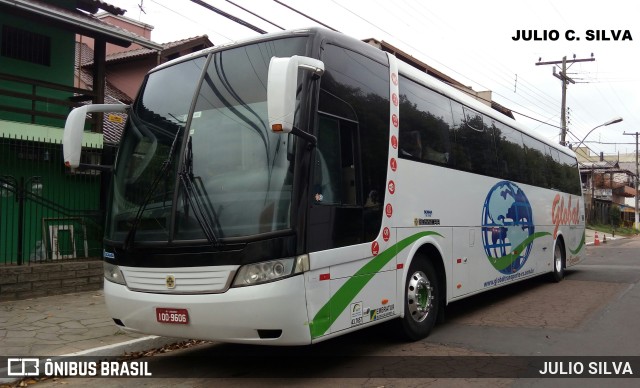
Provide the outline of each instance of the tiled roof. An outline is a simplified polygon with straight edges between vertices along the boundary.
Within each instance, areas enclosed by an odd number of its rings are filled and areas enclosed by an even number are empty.
[[[120,52],[107,55],[105,59],[109,62],[117,61],[121,59],[127,59],[149,55],[152,54],[156,56],[157,52],[149,49],[143,48],[139,48],[141,49],[129,50]],[[88,63],[91,64],[93,63]]]
[[[76,43],[76,68],[80,68],[79,64],[84,63],[89,60],[93,61],[93,50],[85,44]],[[106,80],[105,97],[111,96],[118,101],[129,105],[132,101],[126,94]],[[93,77],[90,71],[81,69],[79,73],[80,79],[87,85],[88,89],[93,87]]]
[[[77,0],[78,8],[82,9],[93,14],[95,14],[100,9],[101,9],[115,15],[122,15],[127,11],[125,10],[113,5],[100,0]]]
[[[145,48],[139,48],[141,49],[130,50],[114,53],[106,56],[106,62],[114,62],[128,60],[135,58],[143,57],[149,55],[157,55],[157,51],[152,50]],[[181,40],[161,44],[163,52],[183,46],[188,46],[191,44],[197,45],[195,44],[201,43],[208,47],[211,45],[207,35],[201,35],[203,36],[198,36]],[[83,63],[83,65],[92,66],[93,60]]]
[[[121,138],[127,118],[127,113],[109,113],[104,115],[103,124],[103,141],[106,143],[118,144]],[[113,101],[110,99],[105,98],[105,103],[117,103],[117,101]]]
[[[26,13],[36,18],[43,18],[46,23],[51,22],[69,26],[73,26],[75,31],[87,36],[105,38],[107,42],[125,46],[129,43],[135,43],[141,46],[157,50],[161,49],[160,45],[145,38],[121,28],[102,21],[90,14],[74,9],[69,9],[61,7],[55,4],[38,0],[0,0],[0,7],[3,13],[13,14]],[[110,9],[119,10],[119,8],[111,6],[99,0],[84,0],[80,3],[85,6],[89,3],[96,4]]]
[[[585,160],[587,161],[583,161],[579,162],[579,166],[580,168],[589,169],[615,169],[619,168],[619,164],[616,162],[603,160],[605,161],[595,161]]]
[[[75,63],[75,67],[77,68],[86,64],[93,61],[94,57],[94,53],[92,49],[88,45],[84,43],[76,42]]]

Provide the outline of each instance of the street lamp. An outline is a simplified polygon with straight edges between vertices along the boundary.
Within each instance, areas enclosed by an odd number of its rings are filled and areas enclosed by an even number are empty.
[[[580,142],[576,147],[575,145],[576,150],[579,148],[589,135],[590,134],[596,129],[605,126],[611,125],[623,121],[623,117],[618,117],[613,119],[612,119],[602,124],[595,127],[588,132]]]
[[[577,145],[575,149],[577,153],[578,148],[583,144],[586,139],[595,129],[606,126],[621,122],[624,119],[621,117],[617,117],[606,122],[591,129]],[[591,195],[590,202],[589,217],[595,217],[594,202],[594,194],[595,188],[594,181],[594,170],[592,166],[591,173]]]

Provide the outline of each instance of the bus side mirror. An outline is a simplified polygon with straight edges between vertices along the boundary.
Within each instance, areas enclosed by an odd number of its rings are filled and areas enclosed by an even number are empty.
[[[269,124],[273,132],[282,133],[290,133],[293,129],[296,100],[298,70],[300,69],[313,72],[316,77],[320,77],[324,72],[324,63],[319,60],[302,56],[293,56],[288,58],[282,58],[272,57],[269,65],[267,90],[268,112]]]
[[[96,104],[78,107],[72,110],[67,117],[65,124],[63,136],[63,153],[65,166],[72,168],[77,168],[80,163],[80,159],[83,135],[86,117],[87,113],[100,112],[126,112],[130,105],[116,104]]]

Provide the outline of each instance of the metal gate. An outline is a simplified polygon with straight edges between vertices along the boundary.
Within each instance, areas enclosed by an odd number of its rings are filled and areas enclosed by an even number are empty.
[[[82,258],[101,257],[103,212],[101,208],[101,177],[98,171],[72,171],[64,167],[62,160],[62,150],[60,144],[34,139],[1,136],[0,141],[0,264],[15,264],[19,265]],[[90,148],[84,153],[89,157],[99,158],[101,150]]]

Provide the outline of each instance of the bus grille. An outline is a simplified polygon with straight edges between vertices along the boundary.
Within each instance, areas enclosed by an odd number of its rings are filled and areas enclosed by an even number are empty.
[[[220,293],[224,292],[228,289],[239,266],[213,266],[209,267],[162,268],[150,268],[120,267],[123,273],[128,288],[134,291],[160,293],[183,294],[210,293]]]

